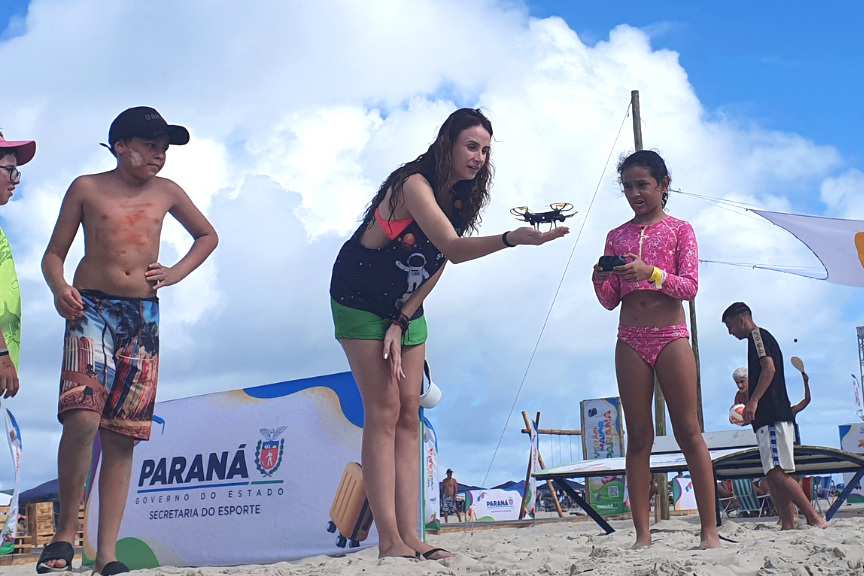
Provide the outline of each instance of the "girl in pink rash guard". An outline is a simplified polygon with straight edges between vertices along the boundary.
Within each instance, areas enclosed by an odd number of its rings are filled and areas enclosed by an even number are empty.
[[[689,344],[682,300],[694,299],[698,286],[698,251],[695,235],[689,223],[664,213],[671,179],[663,159],[654,151],[639,151],[622,160],[618,165],[619,179],[634,215],[631,220],[608,233],[604,252],[606,256],[623,256],[627,263],[605,272],[599,264],[594,266],[593,283],[599,302],[610,311],[621,303],[619,331],[615,354],[616,371],[620,396],[625,413],[628,438],[626,465],[631,508],[636,532],[635,548],[650,545],[649,517],[651,476],[650,457],[654,436],[652,409],[655,372],[667,402],[676,440],[685,456],[691,474],[701,522],[701,548],[721,547],[716,525],[713,472],[708,451],[701,434],[697,413],[695,358]]]

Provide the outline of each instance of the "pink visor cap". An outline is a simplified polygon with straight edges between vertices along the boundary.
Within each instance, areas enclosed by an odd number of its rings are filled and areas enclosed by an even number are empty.
[[[5,140],[1,135],[0,138],[0,155],[3,155],[3,149],[16,149],[17,163],[18,166],[22,166],[32,160],[36,152],[36,142],[32,140],[16,141]]]

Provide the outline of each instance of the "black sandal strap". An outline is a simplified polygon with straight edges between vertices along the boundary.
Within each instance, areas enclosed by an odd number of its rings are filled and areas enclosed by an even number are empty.
[[[37,573],[42,574],[51,572],[72,571],[71,565],[74,557],[74,549],[71,543],[63,541],[57,541],[49,544],[44,547],[40,555],[36,568]],[[66,562],[66,566],[54,568],[48,566],[44,563],[55,560],[62,560]]]
[[[101,572],[101,576],[113,576],[117,574],[126,573],[130,571],[128,567],[123,563],[118,561],[113,561],[106,564],[103,568]]]

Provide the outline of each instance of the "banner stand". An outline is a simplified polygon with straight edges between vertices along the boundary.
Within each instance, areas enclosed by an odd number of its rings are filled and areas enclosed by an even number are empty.
[[[623,414],[619,397],[583,400],[580,404],[580,413],[582,428],[583,457],[587,460],[593,459],[621,457],[625,456]],[[609,476],[585,478],[585,486],[586,500],[601,514],[606,515],[623,514],[628,512],[626,493],[626,478],[622,475],[609,475]]]

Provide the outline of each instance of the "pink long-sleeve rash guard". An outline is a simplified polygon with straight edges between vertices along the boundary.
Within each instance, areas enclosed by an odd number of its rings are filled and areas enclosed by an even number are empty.
[[[667,215],[664,219],[649,225],[639,225],[628,222],[610,231],[607,235],[604,255],[623,255],[629,253],[638,254],[646,264],[657,267],[666,272],[666,280],[659,288],[649,281],[633,282],[622,282],[619,276],[613,274],[604,282],[594,282],[594,288],[599,301],[606,309],[613,310],[625,295],[636,290],[649,290],[660,291],[678,300],[692,300],[698,291],[698,246],[692,226],[687,222]]]

